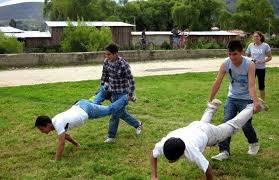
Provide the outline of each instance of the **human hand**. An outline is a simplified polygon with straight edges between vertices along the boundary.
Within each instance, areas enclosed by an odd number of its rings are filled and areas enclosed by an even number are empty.
[[[264,64],[265,62],[265,60],[259,60],[254,62],[256,63],[254,64]]]
[[[253,109],[254,113],[255,113],[259,112],[261,108],[260,105],[259,101],[258,100],[253,102],[254,106]]]

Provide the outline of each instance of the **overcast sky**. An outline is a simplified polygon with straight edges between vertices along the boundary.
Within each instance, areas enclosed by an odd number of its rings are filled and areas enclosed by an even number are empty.
[[[3,6],[14,4],[26,2],[44,2],[44,0],[0,0],[0,7]],[[118,3],[118,0],[114,0],[117,1]],[[128,0],[131,1],[133,0]]]
[[[4,6],[14,4],[26,2],[44,2],[44,0],[0,0],[0,6]]]

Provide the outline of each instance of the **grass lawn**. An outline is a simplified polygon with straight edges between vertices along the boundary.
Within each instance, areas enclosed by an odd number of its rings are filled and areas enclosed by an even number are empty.
[[[55,132],[46,135],[33,128],[36,115],[47,114],[52,116],[67,109],[78,99],[90,97],[98,88],[99,81],[87,81],[68,83],[62,83],[4,88],[0,88],[0,136],[1,140],[0,147],[0,179],[128,179],[150,179],[150,171],[149,155],[155,144],[170,131],[188,124],[194,120],[199,120],[203,112],[212,83],[216,76],[216,72],[208,73],[188,73],[179,75],[144,77],[136,79],[138,102],[129,104],[128,110],[144,123],[144,128],[141,135],[137,137],[133,129],[122,121],[118,130],[117,142],[113,144],[103,144],[107,131],[109,117],[96,120],[88,121],[82,127],[71,130],[70,134],[80,142],[82,148],[78,149],[67,142],[61,161],[57,162],[49,161],[54,158],[57,139]],[[254,116],[254,126],[257,131],[260,140],[261,150],[257,156],[247,156],[248,144],[242,132],[238,132],[232,139],[231,148],[232,155],[230,159],[224,162],[214,162],[209,158],[219,152],[217,147],[207,148],[204,153],[213,168],[217,179],[277,179],[279,175],[279,133],[278,129],[279,73],[279,68],[269,68],[267,72],[267,96],[270,112],[261,113]],[[170,165],[163,156],[158,161],[158,173],[160,179],[203,179],[203,173],[196,166],[183,159]],[[226,100],[228,79],[226,79],[217,96],[222,101]],[[223,112],[223,104],[212,122],[217,125],[222,122]]]

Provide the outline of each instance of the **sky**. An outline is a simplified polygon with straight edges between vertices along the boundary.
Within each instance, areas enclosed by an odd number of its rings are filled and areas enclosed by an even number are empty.
[[[3,6],[5,6],[19,3],[28,2],[44,2],[44,0],[0,0],[0,7]],[[114,0],[117,1],[118,3],[118,0]]]
[[[0,0],[0,7],[3,6],[14,4],[26,2],[44,2],[44,0]]]

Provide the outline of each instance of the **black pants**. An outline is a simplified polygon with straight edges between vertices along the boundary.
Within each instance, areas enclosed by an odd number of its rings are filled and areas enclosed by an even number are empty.
[[[255,75],[257,76],[258,80],[258,86],[259,90],[264,90],[265,88],[265,73],[266,73],[265,69],[256,69],[256,71]]]

